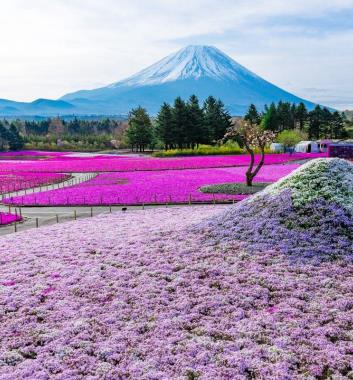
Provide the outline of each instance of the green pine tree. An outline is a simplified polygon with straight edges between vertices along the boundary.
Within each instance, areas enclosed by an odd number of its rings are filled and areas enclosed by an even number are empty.
[[[309,113],[308,117],[309,121],[308,133],[310,139],[319,139],[322,133],[323,119],[323,112],[322,108],[318,105]]]
[[[187,131],[186,136],[188,146],[194,149],[195,146],[206,141],[207,139],[207,133],[205,137],[206,130],[204,127],[204,118],[202,109],[200,107],[198,98],[194,94],[189,99],[187,104],[188,122],[189,127]]]
[[[344,118],[340,112],[336,111],[332,113],[331,122],[331,138],[337,139],[344,138],[345,138],[346,134],[344,120]]]
[[[189,124],[188,117],[188,111],[186,103],[179,97],[175,98],[174,106],[172,112],[172,118],[173,130],[175,134],[176,140],[175,139],[176,144],[179,149],[183,149],[186,145],[187,139],[187,132]]]
[[[7,132],[7,136],[9,148],[10,150],[14,151],[22,149],[24,145],[24,141],[18,130],[15,125],[15,124],[12,123],[9,128]]]
[[[205,101],[203,106],[205,127],[207,131],[209,136],[208,141],[210,143],[216,143],[221,140],[224,136],[227,130],[231,125],[231,118],[229,114],[221,100],[216,100],[213,96],[209,96]]]
[[[176,141],[176,135],[174,130],[173,117],[173,113],[172,108],[168,103],[163,103],[157,116],[156,123],[156,132],[157,136],[163,143],[165,147],[165,150],[173,148]]]
[[[131,146],[132,150],[136,149],[142,152],[152,143],[153,139],[153,129],[151,121],[146,109],[145,109],[140,106],[131,110],[129,114],[128,127],[126,131],[126,138],[129,145]]]
[[[1,121],[0,122],[0,151],[5,151],[8,146],[8,131],[5,127]]]
[[[297,121],[299,129],[302,130],[304,129],[305,122],[307,121],[308,116],[308,112],[306,107],[304,103],[302,101],[296,108],[295,116],[295,120]]]
[[[256,106],[253,104],[251,104],[247,112],[244,117],[244,120],[248,121],[251,125],[257,125],[259,124],[261,120],[261,116],[257,110]]]
[[[270,107],[268,107],[266,112],[265,112],[261,122],[261,125],[264,130],[270,130],[276,132],[277,132],[279,128],[279,123],[278,118],[276,105],[273,103],[271,103]]]

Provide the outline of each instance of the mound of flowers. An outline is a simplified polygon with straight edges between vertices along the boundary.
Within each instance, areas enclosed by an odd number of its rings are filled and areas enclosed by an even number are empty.
[[[6,225],[22,220],[22,217],[16,214],[1,212],[0,213],[0,226],[2,225]]]
[[[248,249],[254,252],[274,249],[299,258],[332,259],[342,255],[353,259],[353,164],[345,160],[335,158],[333,159],[318,159],[310,161],[276,183],[269,186],[263,191],[233,207],[223,214],[213,220],[204,222],[200,225],[212,238],[224,243],[231,242],[235,240],[242,241]]]
[[[236,241],[225,249],[215,241],[205,240],[203,235],[190,232],[190,227],[205,218],[211,219],[224,211],[224,206],[198,206],[154,209],[111,214],[22,232],[2,238],[0,244],[0,378],[8,380],[27,379],[66,379],[70,380],[97,379],[137,379],[146,380],[183,379],[187,380],[242,379],[274,380],[283,379],[352,379],[353,344],[352,340],[353,308],[352,263],[341,260],[316,264],[310,261],[294,265],[285,255],[274,251],[247,253]]]

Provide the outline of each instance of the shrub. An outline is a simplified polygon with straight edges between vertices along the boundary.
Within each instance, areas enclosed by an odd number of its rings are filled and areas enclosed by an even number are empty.
[[[156,152],[152,156],[159,157],[163,157],[186,156],[210,155],[221,155],[242,154],[244,149],[241,149],[237,143],[229,143],[219,146],[201,145],[197,148],[193,149],[182,149],[184,150],[176,149],[171,150]]]
[[[307,134],[301,131],[297,130],[284,130],[278,134],[276,141],[279,143],[283,144],[284,147],[292,147],[299,143],[299,142],[307,139]]]

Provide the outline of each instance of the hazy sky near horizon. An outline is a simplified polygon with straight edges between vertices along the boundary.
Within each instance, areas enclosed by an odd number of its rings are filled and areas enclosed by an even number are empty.
[[[0,0],[1,21],[0,26],[0,98],[25,101],[31,101],[39,97],[56,99],[68,92],[99,87],[115,82],[132,74],[186,45],[193,44],[214,45],[248,68],[269,81],[304,98],[341,109],[353,108],[353,0],[333,0],[325,2],[321,0],[267,1],[217,0],[103,0]]]

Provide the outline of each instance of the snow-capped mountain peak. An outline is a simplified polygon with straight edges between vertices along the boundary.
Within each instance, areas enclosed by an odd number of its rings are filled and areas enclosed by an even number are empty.
[[[83,90],[64,95],[61,99],[72,104],[76,107],[77,112],[89,114],[95,113],[109,115],[126,114],[133,108],[139,106],[145,107],[152,115],[156,115],[161,106],[165,102],[172,104],[177,96],[187,99],[194,93],[201,103],[210,95],[222,100],[230,112],[234,115],[243,115],[251,104],[255,104],[259,110],[263,109],[265,104],[282,100],[297,103],[303,101],[309,109],[312,109],[315,105],[283,90],[258,76],[239,64],[230,57],[215,47],[192,45],[184,48],[175,53],[168,56],[130,77],[107,86],[89,90]]]
[[[166,57],[143,70],[124,80],[112,84],[108,87],[125,86],[139,86],[160,84],[172,81],[187,79],[191,78],[196,79],[203,77],[207,77],[219,80],[236,80],[243,75],[257,77],[255,75],[218,49],[212,46],[194,45],[190,45]]]

